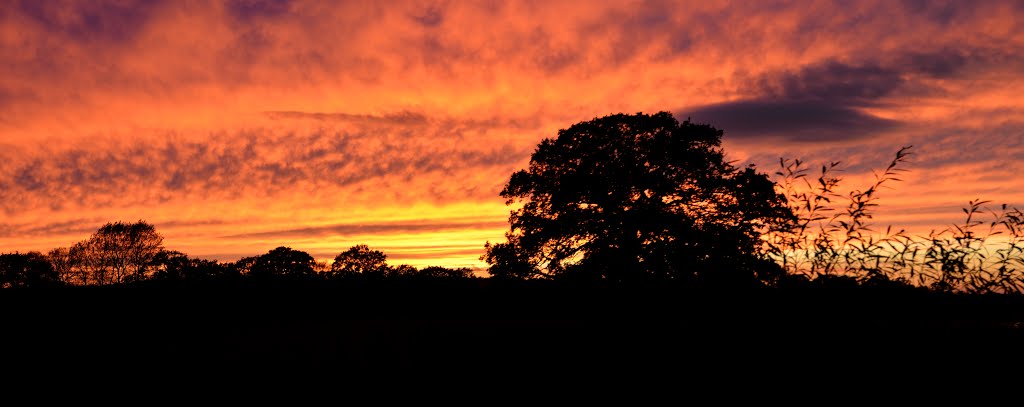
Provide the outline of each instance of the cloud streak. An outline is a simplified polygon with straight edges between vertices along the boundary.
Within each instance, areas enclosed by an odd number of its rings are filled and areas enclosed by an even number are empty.
[[[868,138],[898,128],[900,122],[874,116],[849,107],[837,106],[819,102],[809,101],[745,100],[700,107],[692,112],[678,114],[690,116],[696,121],[713,124],[729,130],[730,135],[741,137],[780,137],[795,141],[822,142]]]
[[[500,229],[506,226],[506,222],[489,218],[481,219],[455,219],[447,219],[443,222],[427,221],[422,220],[410,222],[391,222],[371,224],[339,224],[281,230],[275,230],[224,236],[225,239],[280,238],[313,238],[333,236],[388,234],[434,232],[479,228]]]
[[[369,195],[394,183],[408,183],[409,187],[399,191],[401,197],[410,200],[446,201],[456,199],[483,199],[496,193],[501,179],[482,184],[449,185],[453,188],[435,188],[453,177],[465,178],[480,172],[508,173],[528,152],[515,145],[491,141],[486,145],[475,143],[469,134],[448,128],[422,125],[424,118],[402,114],[380,118],[344,114],[322,115],[291,112],[287,116],[295,116],[352,120],[361,124],[354,128],[323,128],[310,132],[276,133],[267,129],[255,129],[228,135],[213,135],[200,141],[176,139],[172,136],[165,139],[93,144],[26,155],[10,152],[0,157],[9,164],[2,175],[4,189],[0,192],[0,208],[13,215],[32,207],[49,206],[54,208],[103,205],[115,201],[120,204],[160,204],[172,200],[204,198],[237,199],[255,196],[274,198],[292,193],[298,187],[339,192],[340,198],[353,189]]]

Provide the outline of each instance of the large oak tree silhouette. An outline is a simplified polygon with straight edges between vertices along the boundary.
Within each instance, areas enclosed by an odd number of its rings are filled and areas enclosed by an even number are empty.
[[[527,169],[514,173],[501,193],[507,204],[523,204],[511,213],[507,243],[487,244],[483,260],[489,263],[491,276],[516,278],[563,277],[621,282],[683,280],[704,276],[715,277],[767,278],[766,273],[779,271],[761,254],[761,232],[793,220],[784,196],[778,194],[769,178],[752,167],[738,169],[725,160],[720,146],[722,131],[708,125],[677,121],[669,112],[653,114],[613,115],[575,124],[558,132],[558,138],[541,140]]]

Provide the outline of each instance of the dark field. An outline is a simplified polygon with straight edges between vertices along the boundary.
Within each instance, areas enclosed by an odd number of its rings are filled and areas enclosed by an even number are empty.
[[[796,369],[812,376],[865,369],[897,369],[1006,363],[1021,356],[1024,339],[1024,304],[1021,297],[941,294],[922,290],[854,287],[811,287],[723,292],[657,288],[616,289],[566,288],[551,284],[499,284],[482,280],[453,283],[314,285],[302,283],[109,287],[82,287],[40,291],[4,290],[0,299],[9,323],[0,345],[7,350],[7,365],[52,371],[87,371],[97,366],[129,372],[162,371],[201,374],[223,371],[271,371],[283,374],[313,369],[339,375],[427,374],[454,371],[484,375],[528,371],[543,375],[578,374],[602,376],[661,371],[673,374],[767,375],[775,379],[777,369]]]

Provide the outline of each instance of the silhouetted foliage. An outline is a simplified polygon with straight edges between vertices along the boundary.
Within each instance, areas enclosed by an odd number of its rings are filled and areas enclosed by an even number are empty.
[[[833,174],[841,167],[838,161],[825,164],[816,178],[809,177],[809,169],[802,161],[781,159],[777,188],[786,195],[798,220],[787,228],[774,231],[766,239],[771,257],[790,274],[807,276],[812,279],[839,276],[851,278],[870,286],[912,284],[941,291],[984,293],[1019,293],[1024,291],[1024,214],[1018,209],[1004,205],[997,211],[989,211],[991,222],[981,221],[987,201],[973,200],[964,209],[965,221],[940,231],[932,231],[926,236],[914,236],[902,229],[889,226],[883,231],[870,222],[878,205],[878,193],[887,183],[898,182],[911,147],[902,147],[884,171],[876,173],[875,182],[863,190],[855,189],[844,195],[836,193],[841,179]]]
[[[75,265],[75,260],[71,255],[71,250],[67,248],[61,247],[50,250],[46,255],[47,259],[51,264],[57,274],[60,281],[70,284],[76,282],[81,283],[78,271]]]
[[[352,247],[336,256],[333,263],[330,268],[330,276],[334,278],[341,278],[350,277],[358,275],[366,277],[375,277],[377,278],[386,277],[391,271],[386,262],[386,256],[383,252],[370,249],[366,244],[360,244]]]
[[[294,250],[288,247],[278,247],[266,253],[251,260],[251,263],[247,265],[247,275],[254,278],[283,277],[311,277],[316,274],[315,270],[317,265],[313,257],[307,253],[302,251]]]
[[[162,245],[163,237],[156,232],[154,226],[142,221],[130,224],[121,222],[109,223],[102,227],[87,240],[75,244],[70,249],[60,248],[52,250],[48,255],[57,272],[66,282],[83,285],[104,285],[140,281],[152,275],[156,268],[153,262],[157,255],[163,250]]]
[[[26,253],[12,253],[0,254],[0,288],[25,287],[50,287],[62,284],[59,275],[45,256],[37,252],[30,252]]]
[[[153,261],[157,270],[152,277],[155,280],[197,281],[211,281],[232,279],[240,274],[233,268],[215,261],[192,258],[183,253],[176,251],[161,251]]]
[[[249,257],[244,257],[232,263],[226,264],[226,267],[230,268],[237,274],[245,276],[249,275],[253,265],[255,263],[258,256],[247,256]]]
[[[972,200],[964,209],[965,221],[924,236],[913,236],[902,229],[876,229],[871,222],[882,188],[900,180],[911,147],[903,147],[869,187],[838,194],[840,162],[828,162],[815,177],[801,160],[781,159],[776,183],[751,166],[739,169],[724,160],[720,130],[708,125],[677,121],[667,112],[655,114],[613,115],[578,123],[559,131],[557,139],[543,139],[531,157],[529,168],[513,173],[501,194],[509,205],[522,205],[511,212],[507,242],[485,244],[484,259],[494,280],[560,280],[556,287],[588,286],[594,283],[636,283],[697,282],[689,288],[771,285],[781,290],[812,287],[840,291],[856,288],[895,290],[926,289],[945,294],[968,293],[1024,293],[1024,211],[1004,204],[999,210],[987,210],[988,201]],[[332,264],[315,261],[308,253],[283,247],[225,264],[162,249],[163,239],[148,222],[107,223],[84,241],[43,254],[0,253],[0,288],[61,285],[107,285],[146,281],[225,281],[244,276],[276,285],[283,278],[353,278],[356,287],[428,285],[433,286],[474,286],[483,281],[448,283],[475,277],[469,268],[388,266],[386,254],[361,243],[337,255]],[[530,287],[547,283],[531,281],[497,287]]]
[[[776,192],[769,178],[752,167],[738,169],[725,161],[720,146],[721,131],[711,126],[677,121],[668,112],[654,114],[614,115],[576,124],[558,132],[558,138],[542,140],[533,155],[528,169],[514,173],[501,193],[509,205],[521,201],[522,207],[512,212],[507,243],[489,244],[484,258],[491,266],[491,274],[500,277],[563,277],[616,282],[689,279],[701,275],[717,279],[724,273],[736,273],[742,279],[752,277],[764,266],[760,235],[769,227],[791,221],[792,217],[784,197]]]
[[[428,266],[418,271],[417,275],[424,278],[447,279],[455,279],[474,278],[473,271],[469,268],[450,268],[438,266]]]
[[[387,275],[390,277],[398,278],[409,277],[418,275],[420,270],[417,269],[413,266],[406,264],[402,264],[397,266],[389,268]]]
[[[480,259],[490,265],[488,270],[492,278],[501,279],[530,279],[544,276],[536,266],[531,263],[529,254],[519,248],[519,236],[507,232],[507,243],[494,243],[486,242],[485,247],[485,253]]]

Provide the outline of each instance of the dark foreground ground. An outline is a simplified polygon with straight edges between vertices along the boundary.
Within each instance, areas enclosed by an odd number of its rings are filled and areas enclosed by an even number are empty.
[[[673,374],[756,380],[805,380],[868,370],[878,377],[897,377],[906,369],[926,371],[956,365],[957,370],[1012,364],[1024,355],[1024,301],[1020,297],[947,295],[915,290],[812,288],[783,290],[583,289],[541,285],[499,285],[476,282],[461,284],[368,284],[340,286],[289,284],[86,288],[0,292],[0,306],[7,320],[0,344],[7,371],[24,369],[68,376],[92,372],[98,367],[131,375],[154,371],[213,376],[221,372],[267,372],[280,376],[312,371],[368,377],[426,376],[460,372],[469,380],[490,381],[509,376],[525,381],[562,377]]]

